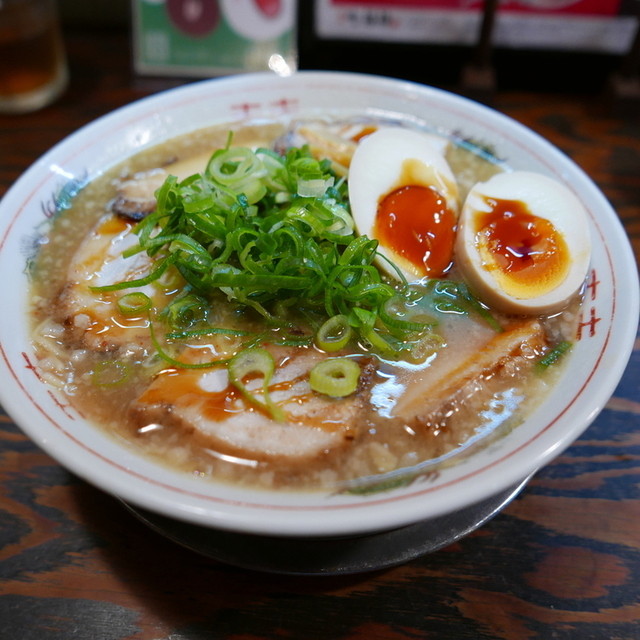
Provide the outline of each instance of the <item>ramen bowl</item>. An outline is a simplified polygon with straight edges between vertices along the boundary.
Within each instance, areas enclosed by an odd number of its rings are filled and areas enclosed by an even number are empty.
[[[638,315],[638,284],[635,263],[625,232],[605,197],[581,169],[547,141],[510,118],[477,103],[443,91],[404,81],[350,73],[300,72],[288,78],[258,73],[200,82],[146,98],[100,118],[62,141],[31,166],[0,202],[0,270],[4,284],[3,312],[0,317],[0,402],[29,438],[74,474],[126,503],[137,515],[174,538],[215,556],[214,534],[222,545],[248,537],[292,548],[291,544],[324,545],[327,553],[367,555],[370,559],[350,563],[356,569],[407,559],[402,553],[391,560],[381,551],[387,543],[399,548],[419,538],[421,551],[434,549],[479,525],[516,494],[530,476],[569,446],[589,425],[605,405],[623,373],[633,345]],[[50,218],[63,212],[86,183],[139,151],[188,132],[224,122],[286,121],[318,117],[348,118],[360,115],[382,116],[427,127],[481,148],[509,166],[553,176],[573,190],[587,211],[593,245],[591,262],[575,343],[554,388],[515,429],[435,468],[428,465],[402,472],[371,490],[358,492],[257,490],[204,479],[160,465],[87,421],[59,390],[46,384],[34,356],[27,317],[29,284],[28,267]],[[353,547],[355,541],[369,540],[367,549]],[[400,530],[410,535],[395,540]]]

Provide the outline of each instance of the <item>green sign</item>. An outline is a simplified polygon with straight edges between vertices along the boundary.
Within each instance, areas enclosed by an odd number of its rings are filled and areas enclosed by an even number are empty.
[[[134,0],[134,65],[137,72],[143,74],[193,76],[203,77],[253,71],[272,70],[280,75],[288,75],[295,70],[296,62],[295,27],[295,0]]]

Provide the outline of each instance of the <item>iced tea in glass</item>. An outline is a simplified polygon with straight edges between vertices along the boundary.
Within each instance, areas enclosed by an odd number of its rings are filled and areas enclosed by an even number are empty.
[[[55,0],[0,0],[0,113],[23,113],[38,109],[50,103],[62,93],[68,83],[68,72]]]

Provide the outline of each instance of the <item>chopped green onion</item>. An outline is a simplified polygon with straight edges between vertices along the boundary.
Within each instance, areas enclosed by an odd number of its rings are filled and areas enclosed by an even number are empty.
[[[205,323],[215,296],[220,292],[239,306],[257,312],[271,325],[293,326],[285,309],[294,310],[298,318],[315,318],[314,327],[335,316],[345,316],[355,337],[386,357],[397,357],[410,348],[417,335],[433,328],[432,306],[410,305],[410,290],[399,270],[397,281],[390,282],[373,263],[379,257],[377,240],[356,235],[349,207],[347,182],[334,174],[329,161],[318,161],[307,147],[291,148],[282,156],[270,150],[230,146],[231,136],[228,145],[213,154],[204,172],[180,181],[171,175],[156,194],[157,208],[134,228],[140,243],[126,250],[127,257],[144,250],[156,262],[147,276],[92,289],[101,292],[131,289],[151,283],[165,284],[167,269],[185,282],[189,294],[171,302],[159,314],[175,331],[198,328]],[[458,291],[452,301],[446,292],[431,297],[439,304],[471,305]],[[309,343],[292,335],[280,344]],[[328,339],[329,348],[340,348],[341,339]],[[302,333],[308,333],[309,323],[305,325]]]
[[[131,288],[141,287],[156,281],[163,275],[166,270],[175,260],[174,256],[170,256],[160,260],[152,271],[146,276],[134,280],[115,283],[110,285],[96,286],[89,287],[91,291],[98,292],[103,292],[116,291]]]
[[[283,421],[285,417],[284,412],[274,404],[270,397],[269,390],[269,385],[275,369],[275,363],[273,357],[265,348],[253,348],[241,351],[232,358],[228,365],[229,380],[242,394],[249,402],[267,411],[276,420]],[[257,375],[262,377],[262,391],[264,402],[258,399],[247,387],[244,382],[245,377]]]
[[[156,334],[153,323],[149,323],[149,327],[151,340],[156,351],[159,357],[166,362],[177,368],[192,369],[200,369],[211,368],[222,365],[227,365],[231,358],[222,358],[215,360],[203,362],[186,362],[178,360],[169,354],[159,340]]]
[[[303,180],[302,179],[298,181],[297,191],[299,196],[303,197],[320,198],[324,196],[327,190],[333,185],[334,181],[333,177],[325,179],[319,178]]]
[[[349,318],[351,326],[359,328],[361,333],[365,333],[369,331],[374,327],[376,319],[376,315],[373,311],[359,307],[354,307],[351,311]]]
[[[398,345],[392,344],[390,340],[386,338],[384,334],[375,328],[371,328],[362,332],[365,343],[363,346],[370,348],[384,358],[394,360],[401,360],[407,347],[406,344],[399,343]]]
[[[194,294],[187,294],[172,301],[163,311],[163,316],[170,326],[180,329],[185,329],[205,320],[206,320],[209,305],[208,301],[201,297]]]
[[[379,310],[379,314],[380,318],[386,326],[409,331],[423,331],[427,328],[438,325],[437,320],[430,315],[426,314],[423,310],[415,306],[409,306],[407,299],[401,296],[395,296],[382,304]]]
[[[382,476],[371,476],[363,481],[349,484],[345,487],[344,492],[348,494],[364,496],[377,494],[408,486],[415,481],[419,474],[415,472],[409,474],[405,469],[400,473],[383,474]]]
[[[117,309],[124,315],[129,316],[133,316],[149,310],[153,304],[151,300],[144,292],[131,292],[120,297],[117,302]]]
[[[431,332],[424,335],[411,344],[409,350],[404,352],[404,356],[407,360],[417,364],[425,362],[426,359],[445,346],[446,342],[443,337],[436,333]]]
[[[450,313],[462,315],[476,315],[497,332],[502,332],[503,328],[486,307],[473,295],[464,282],[451,280],[437,279],[431,279],[422,284],[410,285],[409,296],[413,297],[415,306],[445,314]]]
[[[569,341],[562,341],[548,352],[544,357],[537,361],[536,366],[537,370],[545,370],[549,367],[557,363],[562,357],[566,353],[572,348],[573,344]]]
[[[317,392],[333,397],[345,397],[355,392],[357,388],[361,371],[359,366],[354,360],[347,358],[332,358],[322,361],[317,364],[311,369],[309,382],[312,389]]]
[[[221,334],[238,337],[243,336],[252,336],[256,335],[254,332],[217,327],[208,327],[201,329],[179,331],[168,333],[166,336],[167,339],[181,339],[215,335]]]
[[[321,349],[328,352],[333,352],[343,349],[349,342],[353,334],[353,331],[346,316],[339,314],[333,316],[323,323],[316,333],[315,340],[317,346]]]
[[[155,288],[163,292],[176,291],[180,289],[185,283],[178,270],[174,268],[169,268],[156,280],[152,283]]]
[[[94,385],[101,387],[114,387],[123,384],[129,377],[131,372],[129,366],[121,361],[113,360],[107,360],[97,363],[91,372],[91,380]]]

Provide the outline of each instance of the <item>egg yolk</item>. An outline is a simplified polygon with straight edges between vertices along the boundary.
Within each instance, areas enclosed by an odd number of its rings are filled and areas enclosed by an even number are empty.
[[[484,268],[497,271],[503,288],[509,293],[523,297],[538,295],[559,285],[566,276],[569,265],[569,252],[564,238],[550,221],[532,214],[524,203],[520,201],[485,198],[491,209],[489,212],[479,212],[476,217],[476,231],[480,249],[484,257]]]
[[[452,258],[455,236],[456,216],[447,206],[446,201],[435,188],[417,185],[407,185],[396,189],[388,194],[379,202],[374,229],[374,235],[382,245],[389,248],[409,263],[414,271],[430,277],[439,277],[448,271],[452,264]]]

